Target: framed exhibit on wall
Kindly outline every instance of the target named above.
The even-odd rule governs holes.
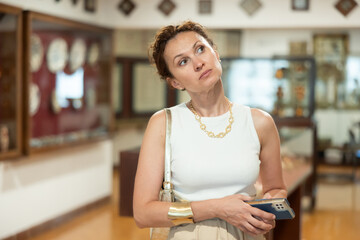
[[[25,151],[29,153],[81,143],[101,138],[107,137],[112,128],[111,93],[110,83],[112,70],[111,60],[112,56],[112,30],[93,26],[34,12],[29,11],[24,14],[26,19],[25,32],[25,57],[30,64],[25,64],[24,69],[25,76],[24,81],[24,87],[29,90],[25,95],[27,104],[25,113],[28,117],[25,123],[25,130],[26,138]]]
[[[339,0],[335,5],[335,7],[342,15],[346,17],[356,6],[357,8],[358,3],[354,0]]]
[[[118,99],[114,100],[117,102],[117,117],[122,119],[135,118],[145,118],[149,117],[157,111],[163,108],[175,105],[175,91],[167,86],[166,82],[159,77],[154,66],[150,65],[148,59],[140,57],[141,58],[133,57],[116,57],[116,85],[118,85],[120,89]]]
[[[165,81],[160,80],[155,68],[147,63],[136,63],[133,67],[133,88],[132,111],[138,114],[155,112],[160,109],[166,107],[166,85]]]
[[[199,0],[199,14],[211,14],[212,12],[212,0]]]
[[[84,9],[88,12],[95,12],[96,10],[96,8],[97,0],[84,0]]]
[[[309,1],[311,0],[292,0],[292,9],[296,11],[305,11],[309,10]]]

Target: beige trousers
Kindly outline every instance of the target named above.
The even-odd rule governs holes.
[[[246,234],[237,228],[223,220],[215,218],[192,224],[181,225],[171,228],[169,233],[168,240],[265,240],[264,236],[262,235],[254,237]]]

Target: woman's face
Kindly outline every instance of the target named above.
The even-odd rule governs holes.
[[[168,41],[164,51],[164,58],[170,71],[174,77],[166,79],[174,88],[181,89],[185,88],[189,92],[200,92],[207,91],[214,87],[217,82],[221,79],[222,69],[219,60],[218,54],[202,36],[195,32],[190,31],[188,32],[183,32],[178,34],[172,39]]]

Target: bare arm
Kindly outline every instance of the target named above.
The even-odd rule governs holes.
[[[150,120],[144,136],[140,152],[138,167],[135,180],[134,199],[133,205],[134,207],[134,219],[139,227],[160,227],[173,226],[167,215],[171,203],[158,201],[158,195],[163,181],[165,140],[165,113],[161,111],[152,116]],[[191,205],[193,212],[195,222],[213,218],[220,218],[248,233],[254,235],[263,234],[273,228],[273,223],[274,215],[252,207],[243,202],[252,198],[238,194],[222,198],[192,202]],[[267,219],[267,222],[258,220],[253,216],[257,216],[263,219]]]
[[[159,111],[151,117],[144,135],[139,157],[134,189],[133,207],[134,211],[134,217],[136,222],[139,227],[171,226],[171,222],[167,218],[167,212],[171,203],[162,202],[158,201],[159,191],[162,185],[164,168],[165,135],[165,114],[163,111]]]
[[[286,187],[283,180],[281,163],[280,150],[280,141],[277,129],[272,117],[268,114],[260,110],[256,109],[252,109],[252,115],[256,130],[258,134],[261,146],[260,157],[261,162],[260,169],[260,175],[262,183],[263,188],[264,198],[281,198],[287,196],[287,192]]]

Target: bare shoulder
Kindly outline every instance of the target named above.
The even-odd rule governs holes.
[[[157,125],[160,124],[160,126],[163,122],[165,125],[165,112],[164,110],[160,110],[156,112],[150,117],[149,123]]]
[[[163,110],[159,110],[159,111],[153,114],[150,118],[146,129],[144,138],[147,139],[150,137],[154,140],[162,140],[165,134],[165,111]]]
[[[262,110],[255,108],[251,108],[251,112],[252,116],[255,126],[264,127],[268,127],[274,124],[274,122],[272,116],[268,113]]]
[[[276,127],[273,119],[271,115],[268,113],[262,110],[255,108],[251,108],[251,112],[255,128],[260,138],[261,139],[269,133],[277,129],[276,128]]]

